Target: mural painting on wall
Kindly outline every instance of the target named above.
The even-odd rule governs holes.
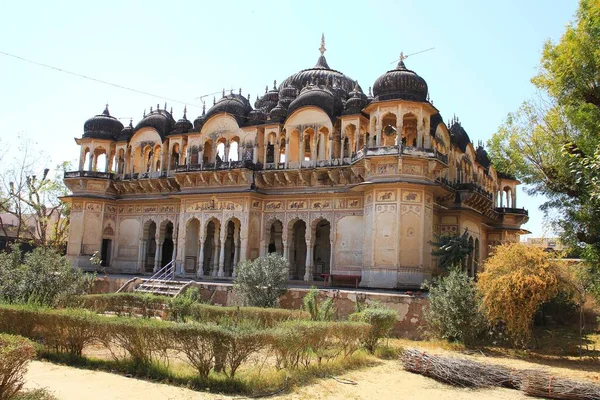
[[[269,201],[265,203],[264,209],[267,210],[282,210],[283,208],[283,202],[279,201]]]
[[[102,211],[102,204],[96,203],[87,203],[86,206],[86,210],[91,211],[98,212]]]
[[[458,233],[458,225],[442,225],[440,231],[440,235],[444,236],[444,235],[448,236],[455,235]]]
[[[103,183],[93,182],[88,182],[87,184],[87,188],[88,190],[97,191],[102,191],[106,188],[105,187]]]
[[[389,190],[385,191],[381,191],[377,192],[377,201],[380,202],[386,202],[395,201],[396,199],[396,191],[394,190]]]
[[[345,208],[345,199],[336,199],[335,202],[335,206],[337,209],[341,209]]]
[[[348,199],[347,206],[349,208],[361,208],[360,199]]]
[[[314,200],[313,199],[311,208],[314,209],[330,209],[331,207],[331,201],[329,200]]]
[[[396,174],[396,172],[397,164],[379,164],[377,167],[377,174],[380,175],[392,174]]]
[[[417,175],[422,175],[422,167],[421,165],[409,164],[403,164],[403,172],[404,174]]]
[[[307,205],[306,201],[300,200],[296,200],[292,201],[288,201],[288,209],[295,210],[307,209]]]
[[[367,194],[366,199],[366,203],[368,204],[372,203],[372,194],[368,193],[370,194]]]
[[[73,203],[72,210],[73,211],[82,211],[83,209],[83,204],[81,203]]]
[[[218,201],[213,199],[206,201],[201,201],[190,204],[187,208],[187,212],[202,211],[208,211],[212,210],[217,211],[223,210],[236,211],[241,211],[242,207],[239,203],[232,201]]]
[[[421,201],[421,194],[420,192],[410,191],[403,191],[402,194],[402,201],[405,202],[411,202],[420,203]]]
[[[257,200],[252,200],[251,205],[252,208],[255,209],[261,209],[261,201]]]

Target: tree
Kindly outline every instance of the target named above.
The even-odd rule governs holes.
[[[4,167],[0,171],[0,212],[13,218],[0,218],[0,230],[5,237],[10,237],[16,242],[29,242],[35,246],[50,247],[65,252],[69,222],[69,206],[60,201],[59,197],[69,193],[62,179],[63,173],[70,165],[66,162],[56,168],[54,178],[50,174],[50,169],[45,168],[40,172],[40,166],[46,164],[47,160],[44,154],[32,148],[28,141],[23,139],[13,160],[3,164]]]
[[[540,92],[539,97],[524,103],[515,113],[511,113],[488,144],[490,156],[497,170],[515,176],[527,185],[525,190],[532,195],[540,194],[546,196],[547,200],[542,207],[556,230],[561,233],[563,242],[572,246],[583,247],[589,260],[600,259],[600,204],[599,177],[597,167],[600,160],[600,59],[600,2],[592,0],[581,0],[575,20],[566,30],[558,43],[547,42],[544,47],[539,74],[531,80]]]
[[[289,265],[286,259],[275,253],[270,254],[251,260],[245,260],[238,265],[234,282],[234,290],[244,301],[247,305],[261,307],[274,307],[278,305],[279,297],[284,294],[287,289],[287,282],[289,274]]]
[[[473,245],[469,241],[469,237],[468,230],[465,229],[465,231],[461,236],[439,235],[435,235],[436,240],[431,242],[432,245],[437,248],[432,251],[432,255],[439,257],[438,264],[444,270],[449,271],[454,268],[459,268],[465,265],[466,260],[473,251]]]
[[[481,307],[489,322],[494,325],[502,324],[515,346],[523,347],[527,345],[532,333],[534,316],[542,304],[552,299],[560,291],[566,288],[565,279],[558,264],[553,255],[543,251],[542,247],[530,246],[520,243],[508,243],[496,247],[493,254],[485,262],[483,272],[479,274],[477,288],[481,297]]]

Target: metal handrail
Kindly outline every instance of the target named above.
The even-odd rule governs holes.
[[[145,288],[150,289],[154,283],[159,283],[168,282],[174,280],[175,270],[175,260],[173,260],[167,264],[159,270],[153,275],[143,283],[135,289],[137,291]]]

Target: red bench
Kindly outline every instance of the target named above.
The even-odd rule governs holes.
[[[347,280],[354,281],[354,287],[357,289],[362,277],[361,275],[344,274],[340,274],[332,273],[334,274],[325,273],[320,275],[324,278],[325,282],[329,282],[329,286],[332,287],[333,285],[333,281],[334,279],[341,280]]]

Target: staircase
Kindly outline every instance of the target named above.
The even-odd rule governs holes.
[[[181,293],[184,288],[192,282],[190,281],[180,281],[174,280],[175,270],[175,262],[171,261],[148,279],[143,279],[141,284],[134,288],[134,292],[141,293],[150,293],[150,294],[174,297]]]

